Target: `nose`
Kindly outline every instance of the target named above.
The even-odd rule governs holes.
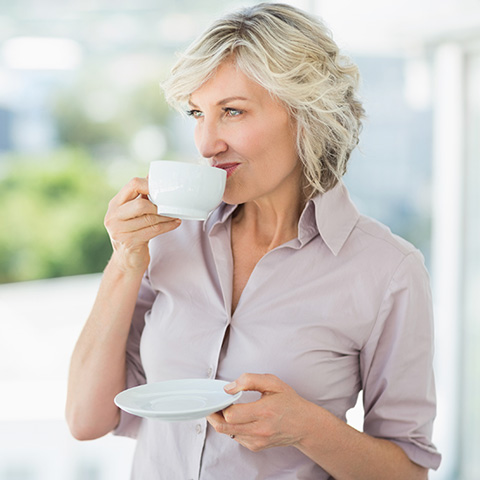
[[[222,135],[221,129],[215,121],[211,121],[204,117],[201,121],[196,124],[195,131],[195,144],[200,154],[205,158],[212,158],[224,152],[228,149],[228,146]]]

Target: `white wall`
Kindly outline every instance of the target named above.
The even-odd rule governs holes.
[[[134,446],[134,440],[110,436],[90,442],[79,442],[71,437],[64,419],[64,410],[69,360],[76,340],[93,302],[100,279],[99,275],[83,276],[14,284],[0,285],[0,480],[65,480],[69,479],[112,480],[128,480]]]

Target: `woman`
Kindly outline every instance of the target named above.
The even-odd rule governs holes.
[[[134,178],[110,203],[105,222],[114,252],[103,276],[99,294],[72,357],[66,415],[73,434],[80,439],[94,439],[111,431],[138,438],[132,478],[141,479],[398,479],[425,479],[429,468],[437,468],[441,459],[430,440],[436,404],[432,368],[432,318],[428,279],[420,252],[382,225],[357,213],[341,180],[350,154],[357,143],[363,110],[355,95],[358,69],[342,56],[323,24],[289,5],[261,4],[230,15],[214,24],[179,60],[165,86],[167,99],[176,106],[188,105],[188,114],[194,118],[196,148],[213,166],[227,170],[227,184],[222,205],[204,222],[185,222],[156,215],[156,207],[147,200],[147,180]],[[233,381],[226,389],[227,393],[245,392],[241,402],[200,421],[170,423],[147,420],[121,413],[112,401],[115,395],[129,386],[178,378],[216,378]],[[352,407],[362,389],[365,408],[364,434],[345,424],[345,412]]]

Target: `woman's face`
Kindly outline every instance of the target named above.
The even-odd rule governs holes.
[[[295,129],[285,107],[273,98],[266,89],[250,79],[232,62],[228,61],[221,65],[214,76],[191,95],[189,115],[193,116],[197,122],[195,128],[195,143],[202,156],[209,159],[211,165],[227,170],[227,182],[224,198],[225,203],[234,204],[266,200],[273,201],[286,195],[298,195],[300,187],[301,168],[296,148]]]

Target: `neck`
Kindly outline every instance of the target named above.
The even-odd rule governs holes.
[[[243,233],[249,236],[251,240],[263,249],[268,251],[298,236],[298,222],[305,203],[304,195],[297,188],[288,195],[283,195],[279,198],[273,199],[264,199],[256,200],[246,203],[239,208],[233,220],[235,229],[241,229]]]

